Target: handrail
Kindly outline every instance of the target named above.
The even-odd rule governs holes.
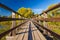
[[[6,21],[10,21],[21,20],[28,20],[24,18],[8,18],[4,17],[6,18],[0,17],[0,22]]]
[[[6,35],[14,30],[22,25],[27,22],[29,21],[26,21],[13,28],[4,32],[0,34],[0,39]]]
[[[1,7],[10,11],[14,12],[14,13],[19,15],[23,17],[25,16],[23,16],[17,12],[12,9],[1,3],[0,2],[0,7]]]
[[[0,22],[7,21],[11,21],[15,20],[13,21],[17,20],[27,20],[24,18],[8,18],[4,17],[6,18],[0,17]],[[25,21],[25,22],[11,29],[4,32],[0,34],[0,39],[9,33],[17,28],[23,24],[27,22],[28,21]],[[42,28],[46,30],[52,34],[52,35],[58,37],[56,38],[60,39],[60,35],[55,33],[55,32],[52,31],[46,28],[38,23],[34,21],[33,22],[38,25]],[[39,19],[38,20],[42,21],[55,22],[60,22],[60,18],[47,18],[45,19]],[[14,12],[14,13],[22,16],[22,15],[8,7],[0,3],[0,7],[1,7],[10,11]],[[60,3],[51,8],[46,10],[45,12],[47,13],[48,12],[56,8],[60,7]],[[37,20],[37,19],[36,19],[36,20]]]
[[[40,14],[41,15],[43,15],[41,14],[45,12],[46,13],[59,7],[60,7],[60,3],[57,4],[51,8],[48,9]]]
[[[41,21],[52,22],[60,22],[60,18],[41,18],[39,19],[40,18],[34,20]]]
[[[46,13],[59,7],[60,7],[60,3],[59,3],[54,6],[50,8],[45,11]]]
[[[51,33],[51,34],[59,39],[60,39],[60,35],[52,31],[47,28],[46,28],[35,21],[32,22],[40,26],[39,29],[40,27],[46,30]]]

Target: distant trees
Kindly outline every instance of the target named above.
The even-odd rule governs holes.
[[[60,34],[60,22],[47,22],[48,26],[48,28],[49,28],[53,31],[58,34]],[[48,12],[47,11],[48,18],[52,18],[50,17],[55,18],[60,18],[60,7],[58,8],[57,8]],[[54,4],[52,5],[51,5],[46,9],[49,9],[53,7],[54,6],[56,5]],[[42,17],[40,16],[37,17],[40,19],[42,19]],[[42,21],[41,24],[43,23]]]
[[[60,17],[60,7],[58,8],[57,8],[49,12],[49,16],[50,15],[54,17]],[[57,4],[53,4],[49,6],[48,5],[48,9],[49,9],[56,5]]]
[[[31,18],[34,14],[30,8],[26,8],[22,7],[23,8],[19,8],[17,12],[23,16],[27,18]]]
[[[58,34],[60,34],[60,30],[59,32],[60,28],[60,22],[48,22],[50,29],[52,28],[52,30]],[[54,17],[55,18],[60,18],[60,7],[58,8],[57,8],[49,12],[48,13],[48,18]],[[57,4],[53,4],[49,6],[48,9],[49,9],[56,5]]]
[[[53,5],[49,5],[47,9],[49,9],[56,5],[57,4],[51,4]]]

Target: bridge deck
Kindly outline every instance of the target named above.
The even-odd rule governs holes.
[[[27,23],[23,25],[23,28],[21,25],[20,31],[17,33],[16,38],[12,39],[13,40],[46,40],[44,36],[42,34],[35,26],[31,21],[31,23],[27,22]]]

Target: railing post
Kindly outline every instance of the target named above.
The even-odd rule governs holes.
[[[10,40],[14,39],[12,40],[16,39],[15,34],[16,36],[16,29],[9,33],[9,36],[6,36],[6,40]],[[16,25],[16,21],[12,21],[12,27],[10,28],[14,28]],[[12,12],[12,18],[15,18],[15,14],[16,13]]]
[[[20,27],[18,27],[17,29],[19,32]],[[18,14],[19,18],[21,18],[20,14],[19,16]],[[22,23],[20,22],[20,20],[18,24]]]
[[[23,19],[22,22],[23,24]],[[23,16],[22,18],[24,18]]]
[[[43,26],[47,28],[48,28],[48,25],[46,21],[43,21]],[[51,36],[51,35],[47,30],[46,32],[45,28],[43,33],[49,36]],[[49,17],[47,15],[45,12],[44,12],[42,16],[44,19]]]
[[[41,16],[45,19],[46,18],[48,18],[46,13],[44,12]],[[47,22],[45,21],[43,21],[43,26],[47,28]],[[44,34],[46,34],[47,36],[48,33],[44,28],[43,33]]]
[[[20,18],[21,18],[20,14],[19,17]],[[20,20],[19,23],[20,25]]]
[[[14,28],[16,25],[16,21],[12,21],[12,27],[10,28]],[[11,33],[12,36],[15,36],[16,34],[16,30],[13,30]],[[12,12],[12,18],[15,18],[15,14],[16,13]]]
[[[39,21],[39,24],[41,24],[41,21]]]

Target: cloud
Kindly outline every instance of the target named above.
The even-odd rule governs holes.
[[[42,13],[43,9],[32,9],[35,14],[37,14],[38,12],[38,14]]]

